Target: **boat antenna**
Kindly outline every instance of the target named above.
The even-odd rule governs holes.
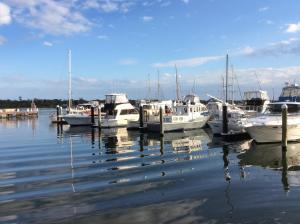
[[[261,90],[262,90],[261,83],[258,77],[256,72],[255,71],[256,80],[257,78],[258,85],[260,89]]]
[[[71,63],[71,51],[69,48],[68,55],[68,75],[69,79],[68,92],[68,106],[69,110],[71,109],[72,105],[72,78]]]
[[[177,101],[179,101],[181,97],[180,96],[180,92],[179,81],[178,72],[176,64],[175,64],[176,78],[176,95]]]
[[[228,86],[228,54],[226,54],[226,71],[225,86],[225,101],[227,104],[228,100],[228,88],[227,90]]]

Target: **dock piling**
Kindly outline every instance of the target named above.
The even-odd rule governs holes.
[[[287,148],[287,115],[288,107],[285,103],[284,106],[283,104],[281,108],[282,110],[282,150],[286,150]]]
[[[59,110],[59,122],[60,124],[64,123],[62,122],[63,120],[62,116],[63,112],[63,109],[60,105]]]
[[[141,105],[139,108],[139,122],[140,124],[139,125],[141,129],[144,127],[144,113],[143,108]]]
[[[95,107],[93,105],[91,108],[91,125],[94,126],[95,124],[95,115],[94,111]]]
[[[101,128],[101,107],[99,104],[98,109],[98,127],[100,131]]]
[[[60,107],[58,104],[56,107],[56,120],[58,124],[59,122],[59,117],[60,113],[59,115],[60,111]]]
[[[160,135],[163,136],[164,135],[164,131],[163,116],[163,109],[161,106],[159,111],[160,121]]]
[[[223,121],[223,130],[222,130],[224,134],[227,134],[228,132],[228,121],[227,110],[227,106],[225,102],[223,105],[222,117]]]

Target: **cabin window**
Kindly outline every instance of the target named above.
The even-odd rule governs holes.
[[[126,115],[127,114],[127,110],[121,110],[120,115]]]
[[[190,112],[192,112],[192,108],[190,108]]]
[[[129,112],[129,114],[138,114],[138,111],[134,109],[130,109]]]

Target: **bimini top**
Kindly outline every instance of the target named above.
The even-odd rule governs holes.
[[[248,91],[244,92],[244,100],[255,100],[259,99],[264,100],[269,100],[269,99],[268,95],[266,91],[259,90],[257,91]]]
[[[184,99],[184,102],[187,102],[185,103],[189,102],[193,104],[198,103],[200,103],[200,99],[197,95],[193,94],[188,94],[190,95],[186,95]]]
[[[111,94],[107,94],[106,97],[105,103],[108,104],[113,104],[128,103],[129,101],[126,95],[127,94],[119,93],[113,93]]]

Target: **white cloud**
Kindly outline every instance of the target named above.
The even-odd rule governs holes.
[[[298,38],[288,38],[290,39],[274,42],[268,43],[268,45],[264,47],[259,48],[255,48],[247,46],[243,50],[238,53],[236,53],[236,55],[257,56],[273,56],[286,55],[290,54],[299,55],[300,53],[300,42]]]
[[[48,41],[44,41],[43,44],[45,46],[50,47],[54,46],[52,45],[54,44]]]
[[[243,49],[243,53],[247,55],[249,55],[253,53],[255,51],[254,48],[247,46]]]
[[[264,7],[262,7],[258,9],[259,12],[263,12],[269,10],[271,8],[267,6]]]
[[[153,64],[153,66],[158,68],[165,67],[174,67],[175,65],[179,67],[194,67],[199,66],[208,62],[213,61],[219,60],[224,58],[224,56],[210,56],[206,57],[199,57],[184,59],[175,60],[164,62],[157,63]]]
[[[189,2],[189,0],[181,0],[183,3],[188,4]]]
[[[143,16],[142,19],[144,22],[149,22],[153,20],[153,17],[149,16]]]
[[[9,6],[5,4],[0,2],[0,25],[7,25],[11,23],[11,19],[10,8]]]
[[[272,46],[285,45],[289,45],[293,43],[294,42],[298,41],[300,39],[296,38],[290,38],[287,40],[282,40],[278,42],[273,42],[268,44]]]
[[[106,1],[102,4],[100,6],[101,10],[105,12],[111,12],[118,11],[119,7],[120,6],[116,3],[112,1],[108,0]]]
[[[48,34],[57,35],[67,35],[84,32],[88,31],[92,25],[90,21],[82,15],[80,11],[76,9],[74,5],[70,3],[59,1],[37,0],[10,0],[13,16],[16,20],[18,22],[28,27],[40,30],[44,33]]]
[[[125,59],[121,59],[119,62],[120,65],[133,65],[138,63],[138,61],[136,59],[132,58],[127,58]]]
[[[292,24],[287,24],[287,27],[285,31],[288,33],[296,33],[300,31],[300,22]]]
[[[7,41],[6,38],[0,35],[0,45],[2,45]]]

